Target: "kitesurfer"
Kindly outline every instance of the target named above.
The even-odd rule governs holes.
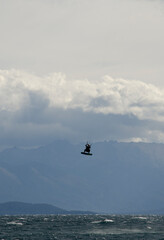
[[[90,151],[91,145],[87,143],[85,146],[86,147],[84,151],[85,152],[90,153]]]
[[[91,145],[87,142],[85,146],[85,148],[83,152],[80,153],[82,154],[92,156],[92,153],[90,153]]]

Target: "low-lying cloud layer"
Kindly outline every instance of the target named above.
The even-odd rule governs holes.
[[[115,79],[109,76],[104,77],[98,81],[90,81],[87,79],[68,79],[63,73],[55,73],[42,77],[22,71],[14,70],[0,70],[0,126],[2,134],[1,133],[0,144],[13,144],[15,137],[20,145],[21,139],[29,138],[27,142],[24,140],[25,146],[30,139],[32,144],[37,144],[37,139],[42,137],[51,140],[58,137],[69,139],[69,138],[82,140],[88,137],[85,131],[95,139],[91,140],[112,139],[116,140],[123,139],[143,139],[152,141],[163,141],[163,131],[162,122],[164,118],[164,91],[151,84],[147,84],[140,81],[123,79]],[[35,139],[34,143],[32,139]]]
[[[61,73],[54,73],[44,77],[40,77],[21,71],[13,70],[9,71],[5,70],[0,70],[0,109],[13,112],[29,107],[33,107],[35,104],[44,108],[45,101],[47,101],[47,107],[50,108],[73,109],[80,109],[83,111],[106,114],[132,114],[139,119],[147,119],[160,121],[164,119],[164,90],[158,88],[151,84],[147,84],[140,81],[120,79],[114,79],[108,75],[97,81],[89,81],[88,79],[74,80],[67,79],[65,75]]]

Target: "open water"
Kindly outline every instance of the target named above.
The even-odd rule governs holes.
[[[146,240],[164,240],[164,216],[144,216],[102,215],[47,215],[47,216],[36,215],[34,216],[0,216],[0,240],[36,240],[76,240],[82,239],[87,240],[111,240],[115,239],[128,240],[135,240],[139,239]]]

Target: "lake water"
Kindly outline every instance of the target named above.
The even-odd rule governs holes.
[[[32,216],[0,216],[0,240],[27,240],[48,240],[52,239],[57,240],[76,240],[80,239],[89,240],[111,240],[115,239],[128,240],[135,240],[139,239],[146,240],[164,240],[164,216],[146,216],[102,215],[43,215],[36,215]]]

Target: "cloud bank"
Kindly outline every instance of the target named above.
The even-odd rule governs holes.
[[[44,77],[40,77],[26,72],[15,70],[0,70],[0,110],[3,111],[15,112],[21,109],[26,109],[27,107],[31,107],[35,104],[37,105],[42,104],[44,109],[44,102],[47,101],[47,108],[76,109],[80,109],[85,112],[91,112],[105,114],[131,114],[135,116],[139,119],[146,119],[162,121],[164,118],[164,91],[151,84],[147,84],[140,81],[121,79],[115,79],[109,76],[104,77],[98,81],[90,81],[86,79],[77,80],[73,79],[67,79],[65,75],[61,73],[54,73]]]
[[[91,81],[87,79],[68,79],[63,73],[53,73],[43,77],[13,69],[11,70],[0,70],[0,123],[1,133],[0,144],[13,144],[15,138],[19,139],[19,143],[25,138],[33,144],[33,139],[36,144],[39,138],[47,139],[51,140],[58,137],[69,139],[69,138],[84,139],[88,137],[86,132],[90,135],[94,136],[95,140],[107,139],[108,138],[116,140],[123,139],[141,139],[163,141],[163,129],[162,122],[164,118],[164,91],[151,84],[147,84],[137,80],[115,79],[110,76],[105,76],[98,81]],[[24,145],[28,144],[24,140]]]

